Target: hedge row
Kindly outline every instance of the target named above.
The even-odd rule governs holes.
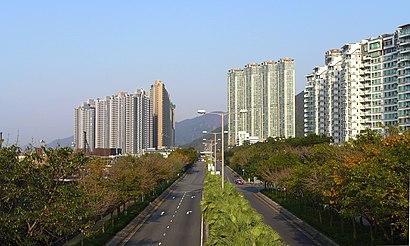
[[[204,216],[204,220],[209,233],[205,245],[259,245],[263,246],[276,245],[286,245],[280,239],[279,235],[263,222],[262,217],[256,212],[236,189],[236,187],[229,183],[225,183],[225,188],[223,191],[220,186],[220,175],[211,175],[208,173],[205,180],[205,185],[203,195],[203,199],[201,203],[202,212]]]

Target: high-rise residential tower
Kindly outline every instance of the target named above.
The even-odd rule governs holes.
[[[397,126],[405,130],[410,130],[410,24],[399,26],[395,33],[381,35],[375,38],[365,39],[358,43],[347,44],[339,50],[332,50],[325,53],[325,66],[315,68],[312,74],[307,75],[307,84],[305,90],[305,134],[314,133],[332,137],[336,143],[344,142],[368,128],[382,133],[389,126]]]
[[[94,150],[95,146],[95,104],[94,100],[89,100],[83,103],[84,104],[75,109],[74,119],[75,123],[74,128],[74,144],[76,149],[82,149],[86,152],[90,152]]]
[[[75,110],[75,128],[74,126],[76,148],[81,149],[84,145],[84,135],[91,151],[96,148],[106,148],[121,149],[122,154],[135,154],[140,153],[145,149],[152,147],[152,110],[150,98],[146,91],[139,89],[133,94],[129,94],[125,92],[120,92],[115,95],[105,97],[105,99],[90,100],[86,103]],[[80,134],[85,131],[85,135]]]
[[[169,94],[164,85],[160,80],[156,80],[151,87],[150,96],[152,105],[153,127],[153,147],[159,149],[174,146],[175,140],[175,105],[171,103]]]
[[[237,139],[242,135],[247,134],[254,139],[264,140],[269,137],[291,137],[295,136],[295,103],[294,99],[295,83],[295,79],[294,60],[289,58],[283,58],[276,62],[272,61],[267,61],[260,64],[253,63],[245,65],[244,69],[232,69],[228,71],[228,129],[229,135],[228,144],[233,145],[238,144]]]

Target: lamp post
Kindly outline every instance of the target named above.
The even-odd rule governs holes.
[[[220,112],[222,113],[214,112],[208,112],[205,110],[197,110],[198,114],[204,114],[202,115],[209,114],[220,115],[221,117],[221,125],[222,123],[221,130],[221,146],[222,144],[221,151],[221,185],[223,191],[224,189],[224,133],[225,135],[224,126],[224,116],[229,114],[230,113],[226,113]],[[247,113],[247,110],[240,110],[239,114],[240,113]],[[234,111],[233,113],[235,113]]]
[[[209,140],[205,139],[206,138],[202,139],[204,142],[203,144],[205,145],[204,150],[205,152],[207,144],[205,143],[208,141],[211,143],[211,162],[212,160],[212,159],[213,147],[214,149],[213,144],[213,140]]]
[[[201,132],[204,134],[213,134],[214,136],[214,140],[213,140],[215,144],[214,151],[214,156],[215,160],[214,158],[215,171],[216,171],[217,161],[216,148],[217,142],[216,135],[221,134],[223,133],[220,132],[216,133],[210,132],[212,133],[208,133],[208,132],[204,130],[204,131]],[[217,139],[220,140],[222,139]]]

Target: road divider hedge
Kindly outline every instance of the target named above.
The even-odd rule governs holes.
[[[225,189],[221,190],[220,176],[207,173],[204,186],[203,199],[201,203],[201,207],[204,218],[205,227],[208,228],[208,237],[205,242],[205,245],[250,245],[254,246],[285,245],[280,239],[278,233],[273,230],[263,222],[262,216],[255,211],[237,190],[235,186],[229,183],[225,183]]]

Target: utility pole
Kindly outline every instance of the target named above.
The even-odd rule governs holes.
[[[84,153],[87,153],[87,147],[86,149],[87,141],[87,132],[85,131],[83,131],[83,147]]]
[[[0,132],[0,148],[2,148],[2,144],[4,140],[3,141],[2,134],[4,133]]]

